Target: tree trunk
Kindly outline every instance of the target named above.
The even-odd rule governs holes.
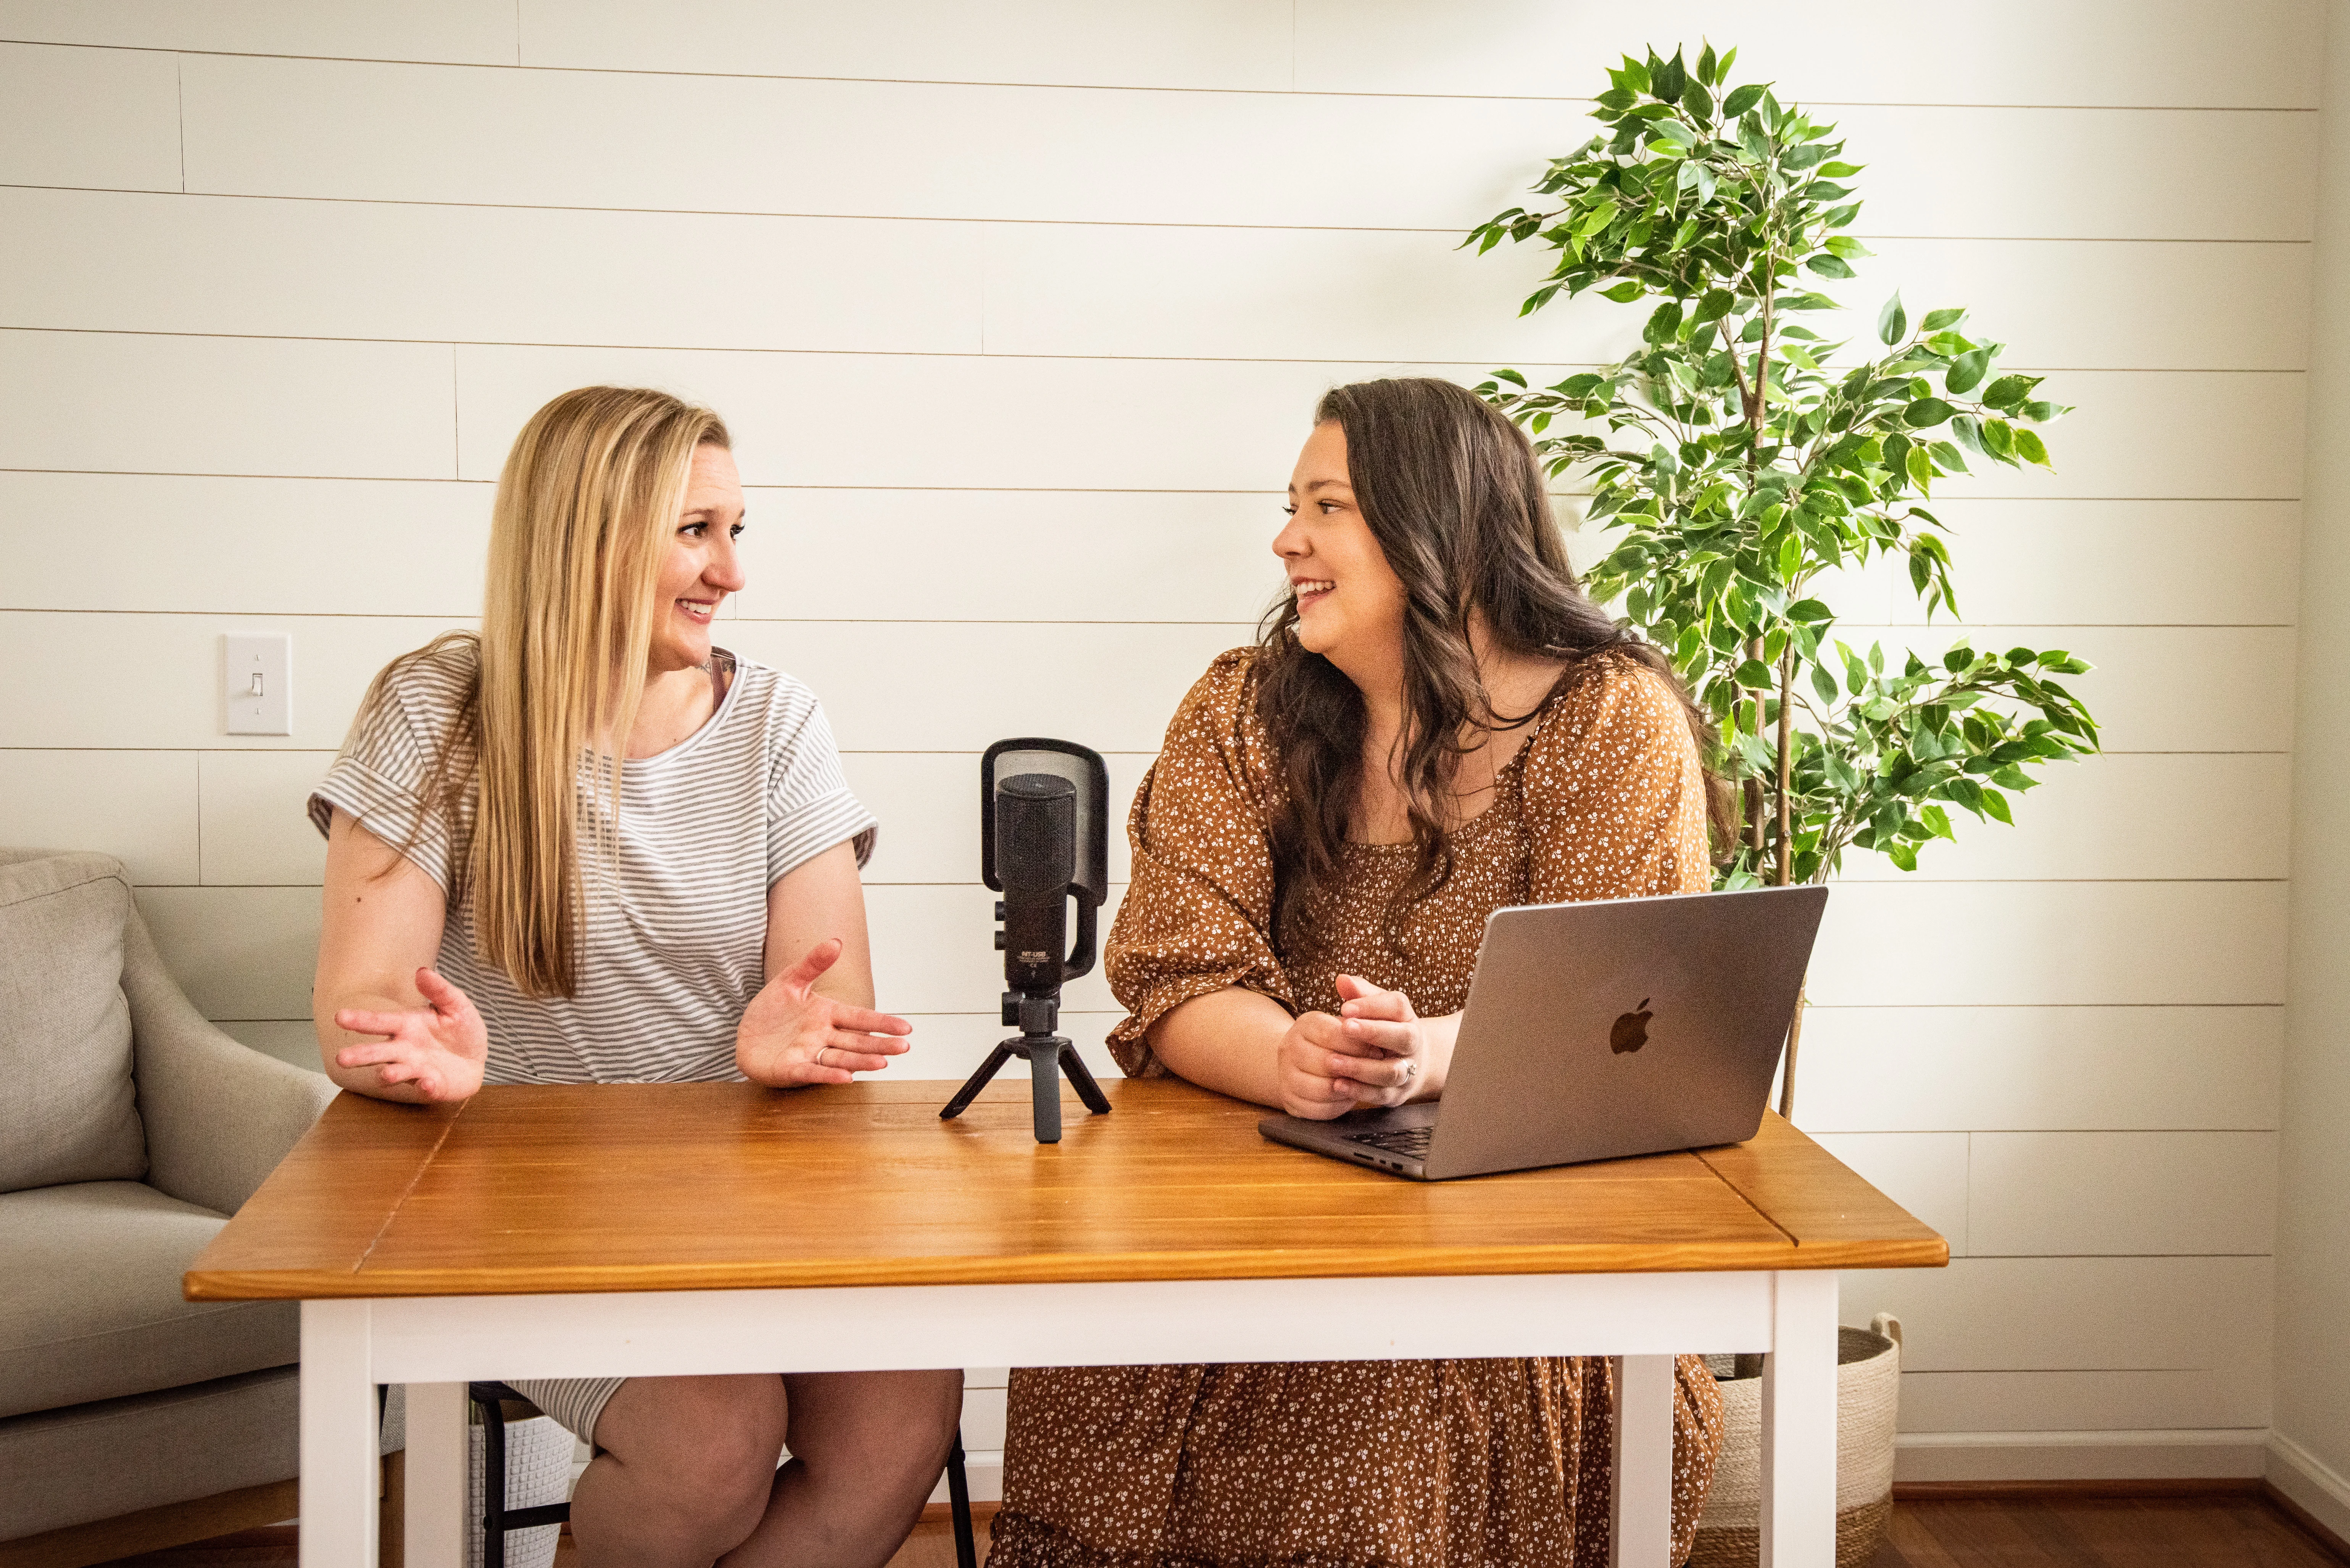
[[[1794,649],[1792,642],[1783,651],[1780,672],[1779,710],[1776,742],[1776,884],[1787,886],[1792,878],[1792,813],[1790,794],[1793,740],[1792,721],[1792,692]]]
[[[1782,1117],[1792,1120],[1794,1108],[1799,1045],[1804,1014],[1807,1005],[1807,985],[1801,987],[1791,1021],[1785,1047],[1784,1064],[1778,1111]]]
[[[1747,845],[1755,857],[1755,872],[1759,877],[1762,873],[1762,859],[1766,848],[1767,836],[1766,823],[1770,811],[1768,796],[1762,780],[1749,776],[1744,788],[1744,808]],[[1759,740],[1765,729],[1764,693],[1758,689],[1750,693],[1752,733]],[[1761,639],[1752,639],[1745,646],[1748,657],[1759,662],[1762,649]]]

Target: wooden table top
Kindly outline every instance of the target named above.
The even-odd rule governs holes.
[[[723,1084],[491,1087],[460,1106],[415,1108],[343,1094],[184,1275],[190,1300],[317,1298],[946,1283],[1943,1266],[1947,1242],[1774,1115],[1746,1145],[1437,1183],[1414,1182],[1267,1142],[1255,1130],[1263,1110],[1172,1080],[1112,1081],[1113,1114],[1091,1117],[1070,1097],[1061,1145],[1035,1144],[1025,1081],[994,1085],[958,1120],[937,1118],[951,1084],[877,1082],[787,1092]]]

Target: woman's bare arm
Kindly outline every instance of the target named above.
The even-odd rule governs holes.
[[[1202,1087],[1264,1106],[1284,1106],[1280,1057],[1281,1044],[1295,1021],[1284,1007],[1260,992],[1234,985],[1190,999],[1166,1012],[1150,1026],[1146,1038],[1154,1054],[1173,1074]]]
[[[904,1020],[871,1011],[875,995],[861,883],[853,846],[845,842],[795,867],[771,886],[764,954],[767,981],[737,1025],[736,1064],[747,1079],[772,1086],[849,1083],[856,1073],[884,1069],[889,1057],[907,1052],[910,1026]]]
[[[875,1001],[869,940],[861,879],[852,843],[844,842],[802,863],[768,888],[764,961],[767,975],[781,975],[826,938],[838,938],[843,944],[840,955],[813,987],[820,993],[854,1007],[871,1008]]]
[[[466,1098],[480,1086],[486,1051],[485,1030],[469,1001],[431,971],[443,932],[444,894],[423,871],[338,808],[329,833],[313,1014],[325,1071],[344,1090],[409,1103]]]

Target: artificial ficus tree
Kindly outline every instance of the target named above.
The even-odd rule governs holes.
[[[1778,101],[1765,84],[1726,87],[1734,56],[1705,47],[1697,60],[1625,57],[1592,111],[1603,131],[1546,169],[1540,209],[1512,208],[1473,231],[1465,244],[1541,243],[1558,259],[1521,314],[1591,290],[1625,306],[1653,298],[1636,352],[1544,388],[1507,369],[1477,389],[1527,429],[1555,479],[1573,472],[1590,485],[1586,522],[1619,532],[1611,552],[1586,574],[1587,587],[1669,654],[1722,736],[1714,764],[1741,792],[1742,832],[1717,880],[1722,888],[1824,880],[1849,847],[1879,852],[1908,871],[1926,844],[1953,836],[1948,806],[2010,822],[2009,793],[2032,789],[2037,768],[2096,750],[2097,728],[2087,710],[2056,679],[2088,668],[2063,649],[1978,650],[1961,640],[1937,659],[1873,643],[1863,654],[1835,637],[1836,613],[1814,592],[1832,573],[1898,558],[1928,613],[1958,611],[1945,527],[1926,506],[1936,483],[1977,462],[2048,465],[2049,453],[2034,428],[2068,410],[2040,397],[2040,377],[1996,371],[2004,346],[1973,334],[1961,309],[1937,309],[1912,322],[1898,294],[1882,307],[1869,357],[1839,365],[1844,348],[1804,324],[1839,307],[1817,285],[1849,280],[1866,248],[1848,233],[1861,207],[1835,128]]]

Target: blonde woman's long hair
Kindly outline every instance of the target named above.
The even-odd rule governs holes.
[[[577,994],[577,951],[585,917],[579,821],[587,809],[599,860],[609,862],[620,805],[621,754],[638,707],[657,608],[653,597],[698,446],[732,444],[718,415],[659,390],[598,386],[567,391],[538,410],[517,437],[500,476],[494,509],[482,630],[449,633],[390,665],[369,690],[353,732],[364,728],[401,669],[471,640],[479,646],[473,687],[435,753],[425,794],[452,834],[452,902],[472,897],[478,954],[533,999]],[[477,785],[468,835],[464,797]]]

